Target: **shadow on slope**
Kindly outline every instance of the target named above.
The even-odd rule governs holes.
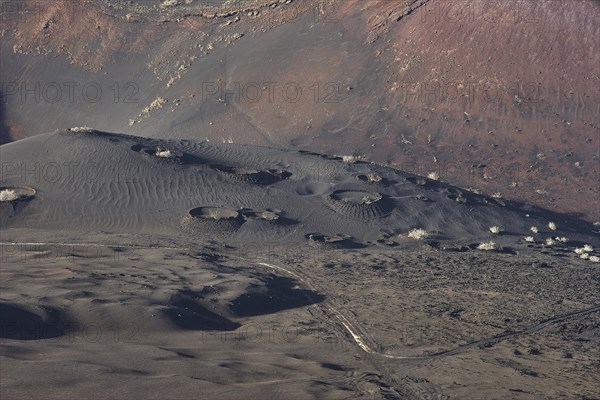
[[[44,308],[42,316],[27,310],[17,305],[6,303],[0,303],[0,338],[20,340],[37,340],[55,338],[65,335],[65,326],[64,319],[58,311],[50,308]]]
[[[197,301],[198,297],[192,292],[187,290],[183,290],[172,296],[169,303],[169,307],[164,311],[174,324],[183,329],[190,330],[217,331],[229,331],[237,329],[241,325],[208,310]]]
[[[0,145],[6,144],[11,142],[13,140],[10,136],[8,127],[5,122],[5,95],[0,90]]]
[[[249,287],[247,293],[243,294],[234,300],[230,308],[234,315],[239,316],[253,316],[274,313],[285,310],[295,308],[306,306],[322,302],[326,297],[310,290],[297,288],[295,280],[285,277],[280,277],[271,275],[266,278],[265,285],[253,285]]]

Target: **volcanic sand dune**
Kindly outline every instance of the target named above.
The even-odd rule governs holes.
[[[569,261],[534,251],[522,258],[497,253],[465,256],[424,248],[415,253],[407,249],[383,252],[373,247],[354,252],[346,248],[324,252],[318,257],[288,252],[277,254],[250,254],[198,244],[195,249],[166,249],[107,245],[106,252],[90,254],[75,246],[62,245],[70,254],[57,254],[60,245],[17,245],[15,253],[3,245],[1,321],[2,397],[66,398],[103,397],[109,392],[113,398],[169,397],[187,399],[200,390],[209,398],[227,394],[234,397],[345,398],[352,394],[378,398],[424,398],[441,395],[453,398],[508,397],[518,389],[532,397],[570,393],[593,398],[598,329],[597,267],[582,260]],[[104,234],[101,241],[119,240],[119,235]],[[18,236],[16,229],[5,229],[3,235]],[[573,358],[571,362],[561,355],[561,351]]]
[[[2,268],[0,328],[2,375],[2,397],[65,398],[95,397],[100,398],[192,398],[200,391],[210,397],[227,396],[253,398],[282,395],[280,384],[285,386],[286,398],[342,398],[354,392],[356,379],[349,376],[351,357],[326,356],[332,347],[331,343],[314,339],[332,334],[304,309],[323,300],[325,296],[300,286],[293,278],[275,275],[225,257],[212,258],[210,253],[154,250],[131,251],[116,248],[96,257],[76,256],[70,261],[60,258],[45,258],[37,246],[24,250],[22,259],[3,262]],[[22,376],[27,376],[30,385],[23,386]],[[322,387],[322,379],[331,382]],[[318,348],[321,355],[312,354]]]
[[[3,211],[3,220],[10,226],[89,232],[134,233],[138,231],[186,237],[180,230],[180,225],[197,240],[211,240],[214,234],[228,241],[248,241],[257,233],[263,240],[300,242],[307,234],[317,232],[327,235],[348,235],[361,242],[376,241],[383,233],[404,234],[413,229],[421,228],[431,233],[436,240],[468,243],[493,239],[501,246],[511,247],[530,232],[530,227],[538,226],[540,239],[566,235],[571,241],[594,242],[594,226],[586,222],[527,205],[488,197],[452,187],[444,183],[365,163],[352,164],[319,156],[253,146],[199,142],[148,139],[93,131],[82,133],[64,131],[37,136],[0,147],[3,163],[12,167],[4,171],[3,182],[5,186],[29,186],[37,191],[36,196],[10,217]],[[277,223],[248,224],[243,215],[244,210],[262,210],[277,209],[299,224],[282,237]],[[246,178],[248,171],[288,171],[284,178],[270,182]],[[180,157],[194,162],[176,162],[138,149],[165,149],[173,158]],[[383,177],[379,183],[367,183],[356,176],[369,174]],[[239,175],[240,179],[223,179],[223,169],[213,165],[230,165],[228,175]],[[492,235],[489,230],[493,226],[502,227],[503,235]],[[548,228],[550,221],[558,227],[555,231]]]

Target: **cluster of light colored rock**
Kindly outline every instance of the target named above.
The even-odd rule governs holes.
[[[15,191],[10,189],[7,189],[0,191],[0,202],[9,202],[17,200],[19,197]]]
[[[429,237],[429,233],[423,229],[419,228],[417,228],[410,231],[409,230],[408,236],[409,238],[417,240],[421,240],[425,239]]]
[[[487,251],[495,250],[497,246],[495,242],[491,241],[487,242],[484,242],[479,244],[477,248],[478,250],[482,250]]]
[[[581,259],[588,260],[592,262],[596,262],[596,263],[600,262],[600,257],[593,255],[589,253],[593,252],[593,248],[590,244],[586,244],[581,248],[576,248],[574,251]]]

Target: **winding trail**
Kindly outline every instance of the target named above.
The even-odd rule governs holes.
[[[589,308],[559,315],[548,318],[534,325],[519,331],[507,332],[488,337],[446,350],[426,355],[412,356],[402,356],[390,354],[378,351],[368,344],[368,339],[362,335],[358,331],[347,318],[328,301],[326,299],[322,304],[334,315],[339,319],[340,323],[350,335],[361,349],[367,353],[374,354],[391,359],[431,359],[437,357],[454,355],[462,351],[488,343],[495,343],[521,335],[533,333],[541,330],[549,325],[566,320],[570,318],[585,315],[596,312],[600,312],[600,305],[595,305]],[[258,264],[271,269],[285,273],[295,278],[311,290],[321,292],[311,284],[298,274],[283,267],[277,266],[263,262],[259,262]]]
[[[319,304],[325,309],[326,313],[334,316],[344,330],[364,352],[370,354],[388,359],[403,360],[409,359],[416,360],[426,360],[446,356],[451,356],[471,348],[487,344],[500,342],[520,335],[524,335],[536,332],[554,323],[600,311],[600,304],[588,308],[554,316],[519,331],[507,332],[484,338],[450,349],[430,354],[414,356],[403,356],[390,354],[375,350],[375,345],[353,325],[351,321],[327,299]],[[156,246],[109,244],[71,243],[57,242],[0,242],[0,246],[59,246],[82,247],[123,248],[166,250],[173,250],[200,251],[202,248],[196,248],[172,246]],[[295,279],[309,289],[316,292],[324,292],[315,286],[298,272],[276,265],[262,261],[255,261],[253,265],[283,273]]]
[[[395,356],[375,351],[372,347],[367,344],[367,341],[344,315],[333,306],[328,300],[324,300],[321,304],[340,321],[340,323],[353,339],[360,348],[367,353],[381,355],[387,358],[402,359],[412,358],[413,357],[401,356]],[[311,284],[298,274],[283,267],[263,262],[258,262],[257,264],[279,272],[282,272],[294,278],[300,282],[306,287],[315,292],[321,292]]]

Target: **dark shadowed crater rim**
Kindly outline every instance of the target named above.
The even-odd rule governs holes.
[[[226,177],[232,181],[243,182],[261,185],[271,185],[286,179],[287,179],[293,175],[289,172],[284,170],[275,169],[261,170],[255,170],[243,168],[220,165],[211,165],[212,168],[225,174]]]

